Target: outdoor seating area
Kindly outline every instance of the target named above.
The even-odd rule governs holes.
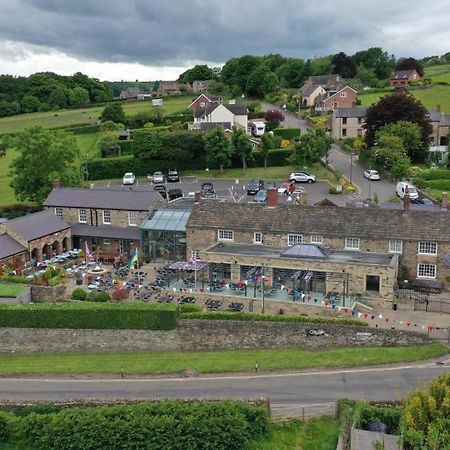
[[[207,299],[205,302],[206,309],[209,311],[218,311],[222,309],[222,304],[224,303],[220,300]]]
[[[234,312],[242,312],[244,308],[244,304],[239,302],[231,302],[229,305],[228,310]]]

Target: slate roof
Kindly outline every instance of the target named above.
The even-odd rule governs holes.
[[[223,106],[235,115],[248,115],[248,110],[247,106],[243,105],[231,104],[224,104]],[[209,104],[205,106],[207,107],[197,109],[194,113],[194,117],[197,118],[205,117],[215,110],[217,107],[222,106],[219,104]]]
[[[6,229],[10,228],[27,241],[31,241],[66,229],[70,227],[67,223],[58,217],[53,212],[47,211],[40,212],[13,219],[4,224]]]
[[[244,115],[248,114],[248,109],[246,105],[230,104],[225,104],[224,106],[235,115]]]
[[[336,114],[336,118],[362,118],[366,116],[367,110],[366,108],[338,108],[335,112]]]
[[[24,247],[6,233],[2,233],[4,234],[0,234],[0,260],[26,251],[26,248]]]
[[[265,232],[278,232],[302,234],[315,234],[330,237],[356,237],[374,240],[399,239],[416,241],[421,240],[430,240],[438,242],[450,242],[450,212],[446,211],[432,212],[411,211],[406,215],[400,210],[377,209],[369,211],[365,209],[336,207],[322,208],[318,207],[294,205],[279,205],[274,208],[269,208],[265,205],[232,203],[203,202],[195,206],[188,222],[187,228],[205,228],[260,231]]]
[[[135,227],[131,228],[116,227],[108,226],[92,226],[84,224],[72,224],[71,227],[72,236],[87,237],[107,238],[112,239],[117,239],[140,240],[140,233],[139,228]]]
[[[450,115],[446,115],[438,111],[428,111],[428,115],[431,121],[434,122],[438,122],[443,125],[449,125],[450,127]]]
[[[414,68],[413,70],[402,70],[394,72],[393,76],[390,78],[391,80],[408,79],[415,72]]]
[[[322,87],[318,84],[310,83],[305,83],[301,88],[300,90],[301,94],[303,97],[307,97],[311,95],[317,88]]]
[[[50,207],[92,208],[118,210],[141,211],[148,211],[156,198],[160,199],[160,194],[154,190],[148,191],[142,191],[130,189],[91,189],[69,188],[58,188],[51,191],[43,206]]]

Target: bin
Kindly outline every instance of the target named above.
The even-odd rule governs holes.
[[[392,309],[395,311],[397,311],[397,304],[395,301],[392,305]]]

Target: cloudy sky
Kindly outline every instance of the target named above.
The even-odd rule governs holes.
[[[424,2],[408,0],[207,0],[0,0],[1,12],[0,39],[0,73],[28,75],[33,72],[48,70],[63,74],[69,74],[79,71],[104,80],[132,80],[175,79],[182,71],[196,63],[219,65],[233,56],[274,53],[305,58],[344,51],[350,53],[373,46],[380,46],[397,56],[422,56],[447,53],[450,49],[450,13],[449,0],[436,0]]]

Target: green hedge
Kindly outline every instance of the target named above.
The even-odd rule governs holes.
[[[286,322],[295,323],[302,323],[338,325],[344,325],[369,326],[364,322],[356,319],[348,318],[329,318],[300,316],[276,315],[253,313],[241,313],[221,311],[219,312],[198,312],[182,313],[180,317],[184,319],[223,320],[252,321]]]
[[[188,304],[184,304],[180,305],[180,313],[189,313],[200,312],[202,311],[202,307],[200,305],[196,304],[186,303]]]
[[[133,145],[133,141],[129,140],[123,140],[118,142],[121,150],[121,156],[126,156],[133,155],[134,148]]]
[[[300,136],[299,129],[297,128],[274,128],[273,132],[275,136],[279,136],[287,140],[291,140]]]
[[[288,160],[292,153],[292,150],[288,149],[273,149],[275,150],[270,150],[268,155],[267,162],[268,166],[279,166],[290,165]],[[264,159],[261,153],[257,152],[253,153],[254,161],[249,165],[256,167],[264,167]],[[240,165],[236,165],[236,167],[242,167],[242,162],[238,161]]]
[[[0,327],[37,328],[99,329],[136,329],[171,330],[176,328],[177,322],[178,308],[174,305],[136,304],[124,304],[77,302],[72,303],[12,305],[0,305]]]
[[[100,449],[149,449],[153,450],[198,449],[235,450],[245,448],[249,441],[266,435],[269,430],[269,419],[266,405],[256,405],[231,401],[203,402],[164,401],[166,402],[144,402],[135,404],[93,407],[75,407],[49,413],[34,413],[19,416],[12,413],[4,413],[6,429],[4,435],[7,442],[14,433],[20,441],[25,443],[27,448],[60,450],[73,449],[95,450]]]
[[[433,169],[431,170],[425,170],[423,171],[418,175],[422,178],[426,180],[450,180],[450,170],[444,169]]]
[[[360,429],[367,430],[370,424],[377,421],[384,423],[388,428],[388,433],[397,435],[400,434],[400,421],[402,417],[402,414],[401,410],[390,407],[376,407],[363,402],[361,402],[356,406],[353,417],[355,427]]]
[[[21,276],[15,275],[2,275],[4,276],[0,276],[0,283],[4,283],[23,284],[31,284],[32,280],[26,278]]]
[[[441,190],[446,191],[450,190],[450,179],[434,179],[432,180],[427,180],[426,182],[426,186],[429,187],[433,189],[437,189]]]

